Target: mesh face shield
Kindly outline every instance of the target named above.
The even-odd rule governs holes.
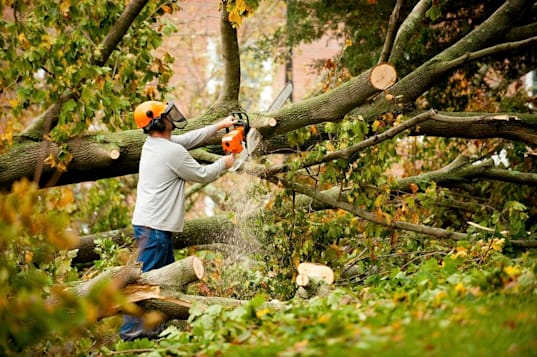
[[[176,129],[181,129],[185,128],[187,124],[187,120],[185,117],[174,104],[173,102],[168,102],[165,110],[161,115],[161,119],[170,121],[170,122],[173,126]]]

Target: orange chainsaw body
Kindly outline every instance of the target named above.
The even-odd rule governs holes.
[[[245,139],[244,132],[244,126],[236,126],[235,129],[225,134],[222,138],[222,145],[223,151],[227,154],[236,154],[240,153],[243,149],[243,143]]]

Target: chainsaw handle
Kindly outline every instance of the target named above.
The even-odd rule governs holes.
[[[242,126],[244,127],[246,132],[249,130],[250,126],[249,122],[249,118],[246,112],[238,111],[233,111],[232,114],[232,116],[236,118],[237,122],[238,123],[234,125],[234,127],[238,126]]]

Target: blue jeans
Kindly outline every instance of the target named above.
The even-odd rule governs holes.
[[[138,244],[138,256],[137,261],[142,262],[142,272],[160,268],[174,262],[172,232],[158,230],[147,227],[133,225],[134,235]],[[149,331],[144,328],[143,324],[143,320],[137,317],[129,315],[124,315],[123,320],[123,324],[120,329],[120,336],[124,341],[129,341],[144,337],[153,338],[158,336],[162,329],[158,327],[154,330]]]

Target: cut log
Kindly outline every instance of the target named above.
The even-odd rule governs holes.
[[[212,305],[220,305],[226,308],[232,308],[249,304],[249,300],[242,300],[219,297],[210,297],[184,294],[176,292],[174,298],[163,298],[143,300],[136,303],[145,310],[157,310],[167,315],[168,320],[169,319],[187,320],[191,314],[189,312],[190,306],[195,305],[204,309],[205,309]],[[285,308],[285,303],[277,300],[273,300],[262,304],[262,308],[267,308],[275,310],[281,310]]]
[[[298,274],[296,278],[296,284],[301,287],[307,286],[309,283],[309,279],[307,275],[302,274]]]
[[[152,311],[158,311],[163,317],[158,323],[169,319],[187,320],[189,316],[189,310],[195,304],[203,309],[215,304],[230,308],[247,304],[248,300],[239,300],[230,298],[197,296],[184,294],[182,290],[189,284],[199,280],[204,277],[204,268],[200,259],[195,256],[191,256],[161,268],[142,273],[140,265],[136,265],[112,268],[85,282],[80,283],[73,287],[58,289],[57,300],[48,299],[52,303],[58,302],[62,293],[68,291],[81,296],[86,296],[100,283],[110,279],[116,283],[114,287],[122,292],[127,302],[135,305],[124,304],[120,306],[112,302],[107,306],[101,306],[97,314],[97,319],[101,319],[115,314],[124,313],[141,316]],[[264,303],[262,306],[273,309],[284,309],[285,304],[276,300]]]
[[[298,267],[298,271],[299,275],[304,275],[308,277],[316,277],[320,278],[330,285],[334,282],[334,273],[332,269],[326,265],[315,263],[303,262],[305,263],[300,263]]]
[[[173,315],[174,319],[184,317],[184,311],[190,308],[191,302],[183,300],[176,294],[186,288],[188,284],[200,280],[204,275],[204,268],[200,259],[194,256],[190,256],[161,268],[142,273],[140,264],[111,268],[89,280],[81,282],[73,286],[54,289],[53,293],[47,301],[51,304],[58,303],[62,295],[67,292],[80,296],[88,296],[95,287],[108,281],[112,284],[112,288],[122,292],[128,302],[135,303],[142,301],[151,301],[162,300],[167,301],[180,310],[179,317]],[[110,306],[102,306],[98,314],[99,319],[119,313],[123,309],[111,303]]]
[[[155,269],[142,274],[138,280],[138,284],[157,285],[163,288],[167,288],[169,287],[178,290],[183,290],[188,284],[202,279],[204,275],[204,268],[200,259],[195,256],[191,256],[175,262],[159,269]]]
[[[334,274],[331,268],[323,264],[303,262],[299,264],[298,269],[299,274],[297,276],[295,281],[298,287],[295,296],[302,299],[308,299],[317,296],[327,296],[330,290],[329,285],[334,282]]]
[[[123,288],[127,285],[136,281],[141,275],[141,265],[127,265],[129,266],[116,267],[109,269],[93,278],[89,280],[77,282],[73,285],[65,286],[54,286],[51,293],[46,302],[52,305],[57,304],[64,295],[69,293],[83,297],[88,296],[92,290],[100,285],[108,283],[112,286],[113,289],[119,290]]]
[[[390,87],[396,82],[397,78],[397,73],[395,68],[393,65],[386,63],[382,63],[372,68],[369,74],[369,81],[373,87],[379,90],[385,90]]]
[[[323,297],[328,295],[330,291],[330,287],[328,283],[322,278],[313,276],[309,277],[301,274],[299,274],[296,281],[298,288],[295,296],[304,299],[309,299],[316,296]]]

